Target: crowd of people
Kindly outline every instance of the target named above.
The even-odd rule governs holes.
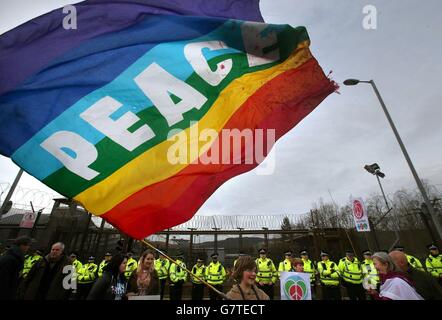
[[[275,296],[275,286],[283,271],[304,272],[309,274],[313,299],[336,300],[343,299],[342,291],[350,300],[442,300],[442,257],[437,246],[433,245],[428,246],[429,254],[424,263],[405,252],[403,246],[397,246],[390,252],[383,251],[372,254],[368,249],[363,252],[363,260],[359,261],[352,250],[348,250],[343,258],[337,262],[331,261],[329,253],[322,251],[318,262],[311,260],[307,251],[303,250],[299,252],[299,257],[295,257],[290,250],[286,251],[284,259],[276,266],[265,249],[259,249],[257,258],[241,253],[235,261],[231,273],[219,260],[219,256],[216,252],[211,255],[211,261],[206,266],[203,259],[199,258],[191,269],[187,269],[182,253],[174,257],[175,262],[171,262],[164,252],[158,256],[151,250],[144,251],[138,260],[134,258],[134,252],[112,254],[108,251],[99,265],[91,255],[84,264],[79,260],[76,251],[66,255],[64,244],[60,242],[54,243],[47,255],[37,250],[29,252],[32,240],[28,237],[19,237],[13,244],[0,258],[0,300],[124,300],[136,296],[156,296],[160,299],[164,299],[167,288],[170,300],[182,300],[183,286],[188,280],[192,283],[191,300],[204,300],[206,290],[210,300],[223,299],[219,292],[223,292],[226,281],[230,278],[233,284],[226,297],[233,300],[273,300]],[[206,282],[217,291],[207,287]]]

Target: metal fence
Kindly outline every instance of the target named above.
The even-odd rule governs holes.
[[[282,259],[284,251],[290,249],[296,254],[301,250],[307,249],[315,260],[319,259],[320,250],[328,250],[335,260],[341,258],[347,248],[353,248],[359,256],[364,249],[376,250],[389,248],[395,239],[394,231],[377,231],[376,242],[373,234],[357,233],[353,229],[308,227],[291,229],[285,227],[298,225],[310,214],[282,214],[280,215],[243,215],[237,216],[219,215],[211,216],[197,215],[187,222],[151,236],[146,239],[162,250],[167,250],[172,256],[180,253],[184,254],[187,264],[193,264],[198,257],[207,260],[210,254],[216,251],[220,254],[220,260],[230,267],[240,252],[256,256],[259,248],[266,248],[271,258],[277,261]],[[5,219],[0,220],[0,243],[5,244],[14,237],[24,234],[31,234],[37,241],[36,246],[46,251],[49,250],[50,244],[56,241],[65,242],[68,251],[77,251],[83,260],[91,254],[101,259],[105,252],[115,250],[120,239],[126,240],[124,250],[133,250],[137,256],[144,250],[142,243],[131,240],[100,218],[91,215],[77,204],[67,199],[56,199],[50,215],[44,215],[46,223],[39,223],[34,230],[20,229],[16,219],[12,225],[4,224]],[[410,253],[421,258],[426,256],[426,245],[432,241],[426,230],[417,228],[413,230],[400,230],[400,241]],[[23,214],[28,208],[20,206],[12,208],[6,217]]]

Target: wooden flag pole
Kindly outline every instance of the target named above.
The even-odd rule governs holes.
[[[227,296],[227,295],[222,292],[218,290],[210,284],[203,279],[198,276],[192,274],[191,271],[186,268],[184,268],[191,276],[199,280],[211,290],[215,292],[224,299],[226,300],[230,300]],[[160,250],[156,248],[156,247],[144,240],[140,240],[143,244],[150,248],[154,250],[165,257],[170,261],[173,263],[182,267],[181,265],[180,265],[173,259]]]

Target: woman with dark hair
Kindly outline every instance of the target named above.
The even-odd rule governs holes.
[[[102,277],[98,279],[92,288],[86,300],[121,300],[125,298],[126,294],[126,290],[127,284],[126,279],[124,275],[126,268],[127,261],[127,257],[121,254],[117,254],[112,258],[103,270],[104,271]]]
[[[159,280],[157,272],[154,267],[154,252],[150,250],[146,250],[142,255],[139,260],[137,269],[133,271],[128,281],[127,294],[128,296],[141,295],[159,295]]]
[[[258,288],[255,283],[257,267],[255,261],[252,257],[248,256],[241,256],[237,261],[234,272],[233,277],[237,282],[227,294],[227,297],[232,300],[269,300],[269,296],[265,292]]]

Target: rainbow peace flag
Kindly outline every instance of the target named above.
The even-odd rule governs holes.
[[[273,142],[290,130],[336,89],[334,83],[326,77],[309,50],[309,38],[305,28],[263,23],[257,0],[179,0],[159,1],[151,0],[111,1],[93,0],[76,4],[76,29],[67,29],[63,21],[68,14],[59,9],[32,20],[0,36],[0,153],[10,158],[24,170],[64,196],[74,199],[95,215],[100,216],[131,237],[138,239],[182,223],[191,218],[210,195],[228,179],[255,168],[263,159],[248,157],[264,147],[263,158],[267,155]],[[242,134],[246,131],[259,132],[250,144]],[[239,148],[231,148],[228,143],[239,137]]]

